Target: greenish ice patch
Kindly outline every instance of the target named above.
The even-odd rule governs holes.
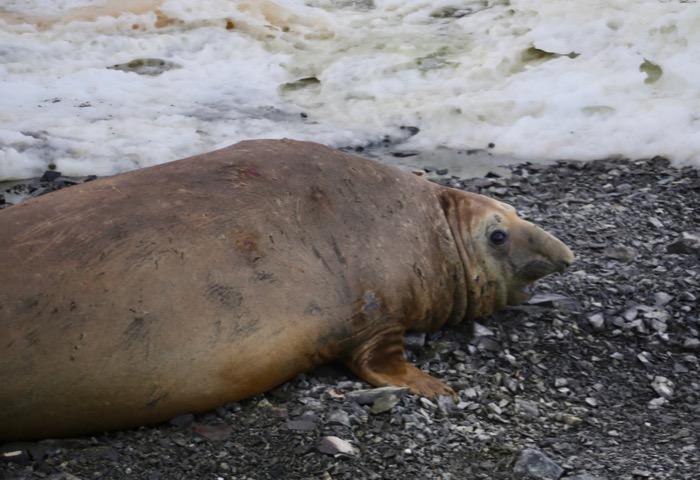
[[[281,89],[286,92],[299,90],[310,87],[319,85],[321,83],[319,79],[313,76],[311,77],[306,77],[290,82],[285,83],[281,85]]]
[[[141,75],[156,76],[173,69],[181,68],[181,65],[174,62],[169,61],[156,58],[139,58],[126,63],[118,64],[106,68],[117,70],[135,73]]]
[[[425,72],[427,71],[450,67],[457,67],[460,63],[449,61],[444,57],[450,53],[450,49],[446,46],[442,46],[436,51],[422,57],[417,58],[415,61],[420,71]]]
[[[662,68],[657,64],[656,64],[646,59],[640,65],[638,69],[646,75],[646,79],[644,81],[645,84],[652,84],[658,81],[661,76],[662,76],[663,72]]]
[[[581,55],[580,54],[572,51],[567,54],[561,54],[553,52],[549,52],[538,48],[534,46],[531,46],[523,51],[521,58],[524,63],[528,63],[541,61],[545,61],[565,56],[569,58],[573,59]]]
[[[616,110],[612,107],[604,105],[592,105],[581,108],[582,112],[587,115],[591,115],[607,116],[613,114]]]

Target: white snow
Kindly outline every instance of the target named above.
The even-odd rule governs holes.
[[[66,175],[110,174],[185,157],[250,138],[294,138],[312,140],[335,146],[360,145],[399,133],[403,124],[421,129],[400,148],[429,152],[445,149],[477,149],[495,143],[494,156],[543,161],[560,158],[593,159],[617,154],[635,158],[664,154],[677,164],[700,164],[700,3],[650,0],[561,1],[337,0],[197,0],[5,0],[0,7],[0,179],[34,177],[53,164]],[[155,77],[106,68],[144,58],[157,58],[179,65]],[[461,10],[461,19],[439,15],[447,8]],[[292,83],[313,76],[318,82]]]

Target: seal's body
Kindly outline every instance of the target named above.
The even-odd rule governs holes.
[[[0,292],[0,439],[61,436],[154,423],[187,412],[202,411],[267,390],[320,363],[338,358],[373,385],[408,385],[414,392],[430,395],[452,392],[447,386],[407,363],[403,356],[403,335],[406,330],[432,330],[501,308],[529,282],[519,280],[486,266],[473,242],[460,239],[490,226],[473,220],[495,214],[504,226],[508,221],[508,207],[481,196],[444,188],[400,170],[314,144],[288,141],[247,141],[215,152],[87,183],[39,197],[0,212],[0,269],[4,279]],[[573,257],[562,243],[538,229],[559,251],[548,272],[540,268],[536,277],[558,270]]]

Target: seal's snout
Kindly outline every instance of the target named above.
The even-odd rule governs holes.
[[[556,259],[554,263],[558,265],[559,269],[558,271],[561,273],[568,269],[575,261],[575,257],[573,253],[564,243],[557,239],[561,247],[562,252],[560,258]]]
[[[573,260],[563,259],[556,262],[555,263],[558,267],[558,271],[561,273],[568,269],[573,262]]]
[[[518,237],[524,239],[517,243],[519,248],[514,248],[512,261],[514,265],[520,265],[515,270],[512,278],[511,291],[509,295],[509,304],[514,305],[526,301],[531,295],[533,287],[536,281],[551,274],[564,272],[574,262],[575,258],[572,252],[565,244],[555,237],[542,229],[528,222],[523,222]]]

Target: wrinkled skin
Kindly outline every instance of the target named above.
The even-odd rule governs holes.
[[[266,391],[322,362],[341,361],[371,385],[404,385],[419,395],[454,394],[448,386],[405,361],[402,338],[407,330],[430,331],[485,315],[526,298],[523,288],[538,278],[566,267],[574,257],[560,241],[517,217],[513,208],[485,197],[443,187],[388,166],[303,141],[248,141],[214,152],[79,185],[30,200],[0,212],[0,270],[4,275],[0,294],[0,440],[63,436],[156,423],[183,413],[203,411]]]

